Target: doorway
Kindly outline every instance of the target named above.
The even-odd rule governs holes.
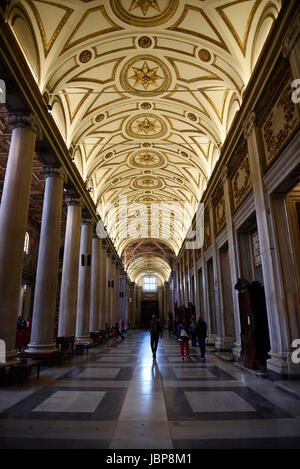
[[[148,329],[150,326],[152,314],[156,314],[158,317],[159,311],[159,302],[156,300],[152,301],[146,300],[148,301],[141,301],[141,327],[144,328]]]

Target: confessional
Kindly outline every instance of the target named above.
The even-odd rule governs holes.
[[[241,331],[242,363],[246,367],[252,369],[265,369],[267,359],[270,348],[269,332],[265,299],[264,288],[259,282],[255,281],[250,284],[246,279],[239,279],[234,289],[238,290],[239,311],[240,315]]]

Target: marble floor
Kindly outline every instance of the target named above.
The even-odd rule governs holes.
[[[198,349],[191,349],[192,362],[180,360],[178,343],[166,332],[159,344],[156,363],[152,358],[149,333],[142,331],[130,331],[124,341],[112,340],[103,345],[90,349],[89,353],[78,357],[62,366],[43,369],[38,382],[33,375],[23,387],[0,388],[0,448],[65,448],[132,449],[257,448],[300,448],[300,399],[295,395],[286,393],[270,380],[249,373],[209,353],[205,362],[201,361]]]

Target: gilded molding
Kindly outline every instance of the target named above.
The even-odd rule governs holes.
[[[286,59],[287,58],[291,52],[300,33],[300,11],[299,9],[288,29],[283,41],[283,55]]]
[[[248,117],[245,121],[243,126],[244,134],[244,135],[247,140],[250,136],[252,132],[254,126],[256,122],[256,113],[253,111],[252,110]]]

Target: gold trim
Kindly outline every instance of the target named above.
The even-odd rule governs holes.
[[[57,7],[66,11],[66,12],[59,24],[55,30],[49,42],[47,40],[43,24],[37,8],[34,4],[32,0],[25,0],[31,8],[36,20],[41,34],[44,50],[45,57],[47,57],[54,43],[68,19],[70,17],[74,10],[72,9],[53,2],[49,2],[44,0],[38,0],[39,2],[47,5],[51,5]]]
[[[218,80],[223,81],[223,79],[213,73],[213,72],[206,68],[202,66],[186,61],[182,59],[174,58],[166,56],[166,57],[172,65],[175,71],[176,77],[179,81],[180,80],[185,83],[194,83],[199,81],[212,80]],[[197,68],[201,70],[209,73],[210,75],[195,78],[191,79],[184,79],[184,78],[180,76],[180,73],[177,66],[175,62],[179,62],[179,63],[187,65],[191,67]]]
[[[167,28],[168,30],[172,30],[195,36],[199,38],[203,39],[216,45],[220,47],[227,52],[230,52],[218,31],[215,27],[211,21],[201,8],[198,8],[191,5],[186,5],[182,14],[175,24]],[[212,38],[203,34],[190,30],[183,28],[178,27],[183,21],[190,10],[195,11],[201,14],[204,19],[212,29],[219,39],[221,41],[219,42]]]
[[[87,40],[105,34],[116,31],[123,30],[123,28],[114,23],[109,17],[106,12],[104,5],[99,7],[91,8],[86,11],[77,25],[69,37],[67,41],[62,50],[61,54],[78,44]],[[81,38],[73,42],[74,43],[70,42],[86,19],[88,15],[95,11],[100,11],[104,18],[112,27],[102,30],[97,31]]]
[[[227,26],[237,43],[244,56],[246,55],[247,49],[247,45],[250,29],[252,25],[253,19],[256,12],[262,1],[263,0],[256,0],[256,2],[252,8],[250,15],[248,19],[244,33],[243,41],[242,42],[239,36],[228,17],[223,11],[225,9],[229,7],[237,4],[241,4],[250,0],[236,0],[223,6],[217,7],[216,10],[223,20]]]
[[[129,13],[125,10],[121,4],[120,0],[110,0],[110,5],[113,12],[119,19],[128,24],[132,25],[136,27],[152,27],[160,25],[167,22],[176,12],[179,4],[179,0],[169,0],[169,5],[165,8],[164,12],[154,16],[146,18],[139,17]]]

